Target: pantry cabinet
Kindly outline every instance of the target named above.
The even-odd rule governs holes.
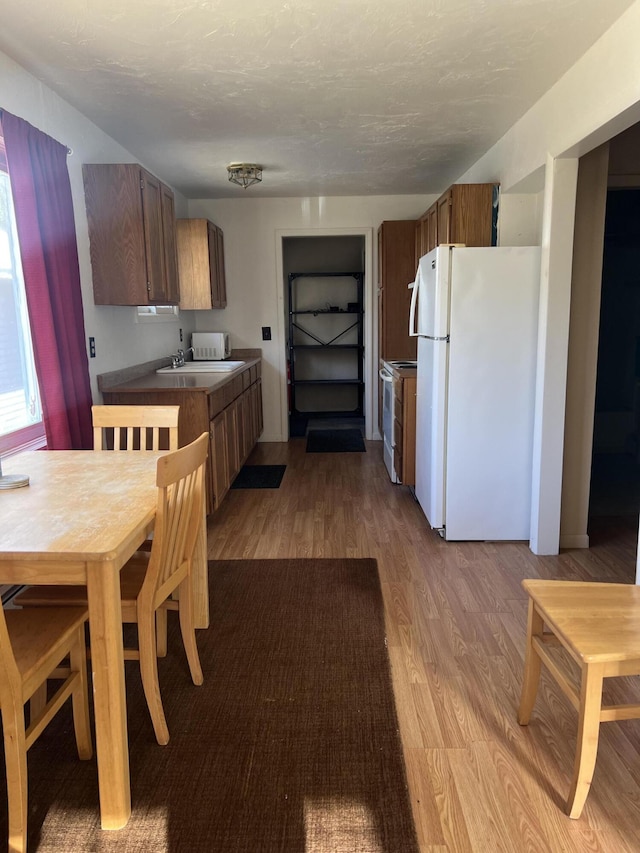
[[[225,308],[227,303],[223,232],[218,226],[206,219],[178,219],[177,224],[177,251],[180,286],[180,308],[187,310],[205,310],[215,308]]]
[[[411,220],[383,221],[378,230],[378,357],[384,360],[397,360],[416,359],[416,339],[409,337],[408,327],[411,291],[407,285],[415,279],[415,221]]]
[[[409,336],[408,328],[411,292],[408,286],[415,278],[416,264],[416,222],[412,220],[391,220],[382,222],[378,230],[378,356],[380,360],[411,360],[416,358],[416,339]],[[380,431],[382,431],[382,401],[383,389],[382,380],[378,379],[378,418]]]
[[[138,164],[84,164],[83,173],[93,279],[94,300],[96,305],[137,305],[176,304],[180,301],[176,255],[176,231],[174,198],[172,190]]]

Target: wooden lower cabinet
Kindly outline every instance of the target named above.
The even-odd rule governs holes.
[[[406,377],[402,378],[394,377],[393,383],[395,399],[394,409],[395,413],[394,424],[394,462],[396,473],[401,483],[405,485],[415,485],[415,456],[416,434],[416,377]]]
[[[210,447],[206,474],[207,514],[213,513],[221,504],[237,474],[255,445],[263,429],[262,404],[261,368],[260,361],[250,366],[223,386],[210,393],[201,388],[191,389],[172,389],[149,391],[103,391],[105,404],[158,405],[180,405],[178,432],[180,447],[188,444],[205,431],[209,431]]]

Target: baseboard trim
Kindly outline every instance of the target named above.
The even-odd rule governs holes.
[[[567,549],[589,549],[589,536],[586,534],[583,535],[579,534],[573,535],[560,535],[560,548]]]

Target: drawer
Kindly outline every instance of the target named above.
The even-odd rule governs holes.
[[[223,387],[225,407],[229,405],[242,393],[243,387],[242,375],[240,375],[235,377],[224,385]]]
[[[209,395],[209,420],[213,420],[227,405],[224,387],[217,389]]]

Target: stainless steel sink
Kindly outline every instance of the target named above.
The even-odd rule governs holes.
[[[156,370],[156,373],[160,374],[211,373],[223,373],[232,371],[244,365],[247,362],[241,361],[200,361],[188,362],[183,366],[174,368],[170,366]]]

